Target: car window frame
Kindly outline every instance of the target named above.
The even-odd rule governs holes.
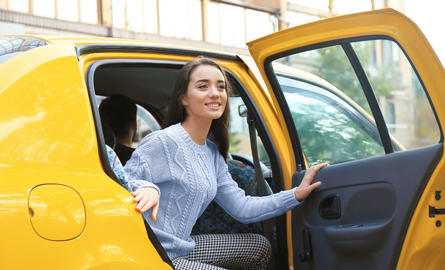
[[[361,63],[352,46],[352,42],[359,42],[373,40],[388,40],[397,44],[410,64],[424,91],[437,123],[440,133],[440,140],[436,144],[443,143],[444,139],[444,135],[442,129],[437,113],[429,94],[421,77],[403,47],[393,37],[382,35],[369,35],[367,36],[337,39],[292,49],[275,54],[267,57],[264,62],[264,68],[267,80],[270,82],[274,94],[280,106],[283,113],[283,117],[288,128],[289,134],[294,152],[296,163],[301,165],[303,170],[309,168],[303,153],[303,148],[301,147],[300,140],[287,103],[280,85],[276,77],[273,65],[273,61],[287,56],[309,51],[338,45],[342,46],[365,94],[381,138],[382,143],[384,144],[385,154],[389,154],[394,152],[389,132],[381,110],[371,85]],[[345,44],[350,45],[345,47]]]
[[[275,144],[260,112],[249,92],[239,78],[227,68],[223,67],[232,86],[242,98],[248,110],[252,112],[252,117],[254,121],[256,129],[271,160],[271,167],[273,172],[274,184],[272,188],[276,193],[284,189],[284,181],[281,163],[279,157]],[[105,171],[115,182],[117,179],[108,162],[102,128],[99,114],[95,100],[94,79],[94,73],[100,66],[108,64],[124,63],[132,63],[163,66],[168,65],[172,65],[182,67],[187,62],[181,61],[145,59],[128,59],[121,58],[117,59],[105,59],[96,61],[88,66],[85,75],[88,90],[94,118],[99,150],[99,155]],[[280,260],[287,265],[287,244],[286,214],[277,218],[277,245],[279,249],[278,255]],[[142,46],[127,46],[123,45],[115,46],[86,45],[77,50],[79,56],[89,53],[102,52],[101,48],[103,47],[104,51],[123,52],[133,52],[131,49],[141,50],[147,52]],[[204,52],[194,52],[191,56],[202,55],[218,60],[228,59],[232,61],[243,63],[241,59],[237,57],[230,57],[223,54],[221,59],[218,58],[219,54],[210,54],[208,55]],[[165,261],[168,262],[168,257],[158,250],[164,250],[156,248]],[[173,51],[172,48],[167,48],[170,55]],[[189,51],[178,50],[183,54]],[[156,48],[156,52],[159,53],[160,48]],[[150,236],[149,232],[150,241],[154,235]]]
[[[105,173],[123,188],[119,180],[112,169],[109,163],[104,136],[100,119],[100,115],[96,101],[96,96],[94,84],[94,75],[96,70],[103,65],[121,63],[142,63],[149,62],[152,64],[158,64],[162,63],[166,64],[174,64],[178,65],[178,62],[171,61],[153,60],[131,59],[102,59],[94,62],[87,67],[85,74],[85,78],[87,90],[94,122],[99,155],[99,157]],[[169,265],[174,269],[173,264],[162,246],[149,225],[145,219],[143,219],[149,240],[153,245],[163,261]],[[181,62],[183,66],[185,62]]]

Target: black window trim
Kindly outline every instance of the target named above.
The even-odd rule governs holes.
[[[342,40],[340,43],[350,62],[356,74],[364,93],[369,105],[377,127],[385,153],[385,154],[389,154],[394,152],[392,147],[390,135],[387,128],[386,122],[384,118],[376,97],[370,82],[360,61],[351,44],[351,41],[346,41]]]

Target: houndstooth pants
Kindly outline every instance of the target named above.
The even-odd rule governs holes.
[[[271,246],[269,242],[264,236],[250,233],[244,233],[240,234],[219,234],[197,235],[191,237],[197,243],[195,248],[187,257],[177,258],[172,260],[174,266],[176,270],[221,270],[231,268],[250,270],[259,270],[266,269],[271,253]]]

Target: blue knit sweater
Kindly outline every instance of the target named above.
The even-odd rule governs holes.
[[[250,223],[265,220],[283,214],[299,204],[294,195],[294,190],[285,191],[266,197],[255,197],[245,196],[245,192],[238,187],[231,177],[224,159],[213,142],[207,139],[204,146],[195,144],[180,124],[176,124],[163,130],[151,133],[142,140],[125,167],[130,186],[134,190],[144,187],[156,185],[160,191],[160,204],[156,222],[150,220],[151,210],[143,213],[144,217],[150,225],[168,255],[172,259],[188,255],[196,246],[190,235],[194,224],[213,199],[233,217],[243,223]]]

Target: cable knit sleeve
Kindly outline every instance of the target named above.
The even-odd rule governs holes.
[[[131,159],[126,164],[124,168],[128,178],[128,182],[133,191],[134,191],[140,188],[149,187],[155,188],[161,195],[160,188],[156,185],[168,179],[169,181],[169,171],[166,160],[167,160],[164,144],[161,137],[153,133],[145,137],[137,148],[133,153]],[[152,169],[156,166],[156,170]]]
[[[220,155],[216,159],[216,164],[218,181],[217,192],[215,199],[217,203],[233,217],[244,224],[261,221],[281,215],[285,213],[301,203],[296,200],[294,193],[295,189],[280,192],[269,196],[257,197],[246,196],[244,191],[237,186],[236,182],[232,179],[227,166],[222,156]]]

